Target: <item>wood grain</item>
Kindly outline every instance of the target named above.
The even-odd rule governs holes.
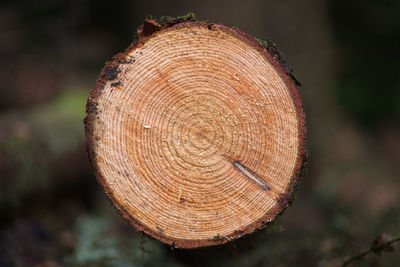
[[[96,86],[91,92],[87,106],[86,131],[88,151],[98,179],[105,192],[122,215],[138,229],[162,241],[178,247],[190,248],[224,243],[251,232],[271,221],[286,207],[303,162],[305,135],[305,120],[300,99],[294,84],[283,65],[252,37],[240,31],[224,26],[199,22],[182,22],[177,24],[157,27],[155,32],[142,37],[125,52],[117,55],[103,70]]]

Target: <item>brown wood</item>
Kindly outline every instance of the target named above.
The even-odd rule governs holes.
[[[277,56],[262,46],[252,37],[239,30],[220,25],[193,21],[161,26],[156,21],[148,21],[139,30],[140,39],[125,52],[118,55],[103,70],[96,87],[92,90],[87,104],[86,133],[89,155],[97,177],[105,192],[122,215],[138,229],[164,242],[177,247],[190,248],[224,243],[250,233],[272,221],[287,206],[294,189],[302,165],[306,130],[301,100],[287,69],[277,60]]]

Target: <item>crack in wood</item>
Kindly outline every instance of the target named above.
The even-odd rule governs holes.
[[[256,175],[253,172],[243,165],[242,165],[240,161],[234,161],[233,164],[233,166],[241,172],[241,173],[263,189],[268,191],[272,189],[263,181]]]

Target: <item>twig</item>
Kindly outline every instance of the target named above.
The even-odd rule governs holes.
[[[400,241],[400,235],[398,236],[393,238],[385,242],[384,242],[378,246],[372,246],[371,248],[361,251],[360,253],[349,258],[347,260],[343,262],[342,266],[344,267],[348,265],[352,262],[360,259],[369,254],[373,252],[381,251],[388,247],[392,244],[396,242]]]

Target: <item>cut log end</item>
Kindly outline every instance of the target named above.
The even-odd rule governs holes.
[[[305,120],[300,99],[293,80],[289,77],[288,72],[275,56],[252,37],[238,30],[225,26],[192,21],[162,26],[151,20],[141,30],[140,39],[125,52],[116,56],[103,70],[88,100],[85,123],[88,152],[97,177],[105,192],[122,215],[138,229],[161,241],[177,247],[191,248],[225,243],[252,232],[275,219],[280,212],[287,207],[302,165],[305,139]]]

